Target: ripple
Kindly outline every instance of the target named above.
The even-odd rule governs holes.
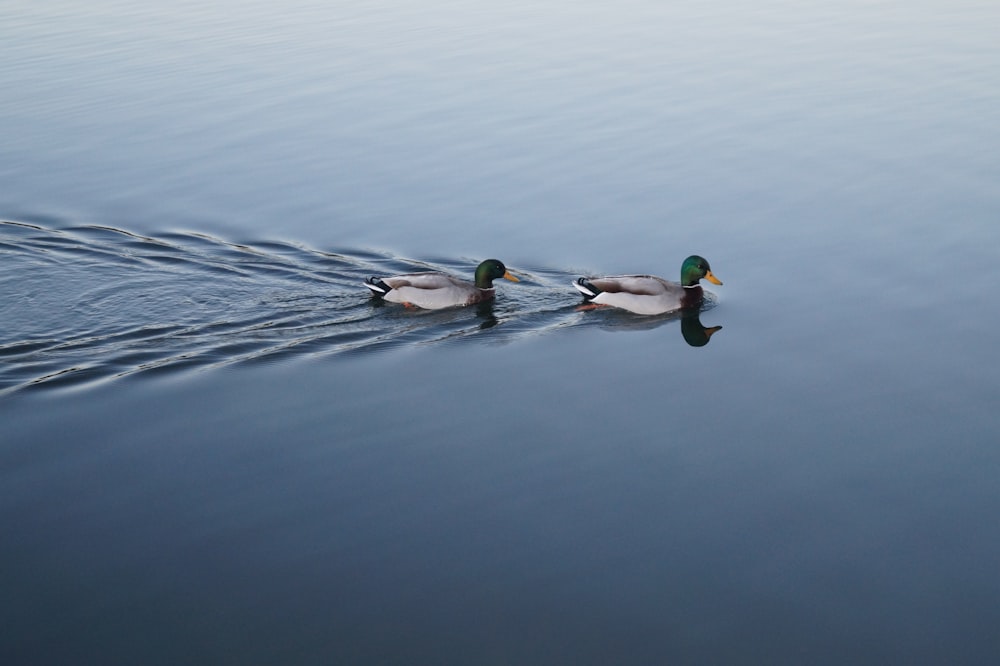
[[[106,226],[48,226],[0,220],[0,279],[4,286],[0,309],[5,325],[0,332],[0,395],[20,390],[83,386],[104,380],[247,363],[272,362],[294,356],[375,353],[398,348],[479,340],[497,344],[583,325],[612,330],[640,330],[676,322],[679,316],[641,317],[618,311],[578,312],[579,299],[568,285],[581,271],[535,266],[511,266],[522,282],[500,285],[497,301],[473,307],[438,311],[412,310],[373,300],[361,284],[367,276],[437,269],[471,277],[479,258],[411,259],[369,249],[315,249],[291,242],[270,240],[233,242],[198,232],[172,231],[154,238]]]

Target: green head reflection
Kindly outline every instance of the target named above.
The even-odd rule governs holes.
[[[681,318],[681,331],[684,339],[691,347],[701,347],[707,345],[713,335],[717,332],[722,329],[722,326],[705,327],[700,320],[700,309],[693,308],[688,311],[683,312]]]

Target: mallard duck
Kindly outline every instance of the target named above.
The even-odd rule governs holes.
[[[493,279],[503,278],[516,282],[520,281],[509,272],[501,261],[494,259],[488,259],[479,264],[475,272],[475,280],[474,284],[437,271],[422,272],[381,278],[374,276],[367,279],[364,285],[372,291],[374,296],[392,302],[428,309],[439,309],[448,307],[469,305],[494,299]]]
[[[700,306],[703,300],[703,291],[698,282],[703,278],[717,285],[722,285],[721,281],[713,275],[707,261],[698,255],[688,256],[682,264],[680,284],[649,275],[631,275],[588,278],[580,277],[572,284],[590,303],[621,308],[637,314],[651,315]]]

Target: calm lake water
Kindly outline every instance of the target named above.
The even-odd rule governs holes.
[[[994,664],[1000,651],[1000,345],[1000,219],[1000,4],[968,1],[806,3],[518,2],[176,2],[164,4],[8,1],[0,12],[0,478],[0,659],[5,664]],[[682,259],[701,253],[721,280],[698,318],[579,310],[574,277],[639,271],[677,279]],[[522,282],[500,284],[495,304],[431,313],[372,302],[361,283],[367,276],[436,268],[468,277],[483,258],[500,257]]]

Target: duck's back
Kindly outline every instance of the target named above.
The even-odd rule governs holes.
[[[589,300],[594,303],[617,307],[637,314],[650,315],[659,314],[683,308],[688,296],[687,290],[679,284],[653,275],[623,275],[587,279],[587,283],[601,292]]]
[[[387,278],[384,278],[384,282],[394,289],[399,289],[405,287],[410,287],[423,290],[444,289],[463,286],[465,283],[458,279],[443,273],[434,271],[424,272],[400,275]]]
[[[396,276],[384,280],[393,289],[383,296],[387,300],[399,303],[407,303],[426,309],[438,309],[466,305],[487,300],[493,297],[494,290],[479,289],[475,285],[442,273],[427,272]]]
[[[589,278],[588,282],[606,293],[622,293],[640,296],[661,296],[665,294],[683,294],[683,289],[679,284],[668,281],[656,276],[648,275],[623,275],[594,278]]]

